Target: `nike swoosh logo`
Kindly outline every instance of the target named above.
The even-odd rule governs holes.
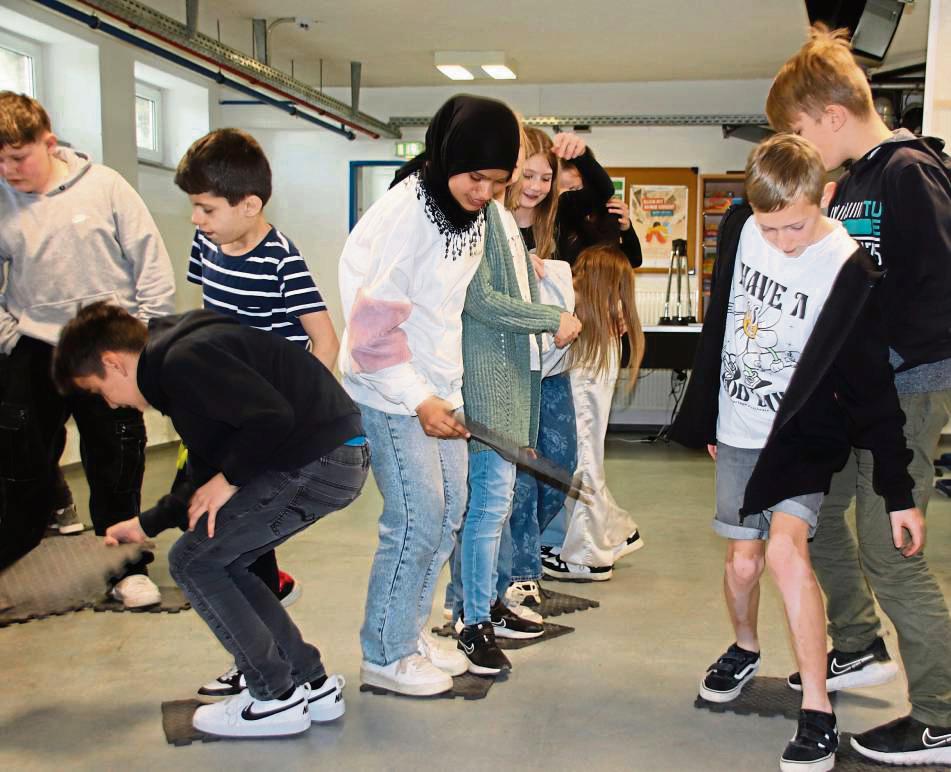
[[[308,701],[311,702],[322,699],[335,691],[336,687],[334,686],[319,694],[312,694]]]
[[[497,621],[495,620],[492,621],[493,626],[505,628],[507,626],[505,618],[502,618]]]
[[[460,641],[461,644],[463,648],[467,654],[470,654],[474,652],[475,646],[474,644],[470,645],[465,644],[465,643]]]
[[[925,747],[932,748],[951,743],[951,734],[936,736],[931,735],[930,728],[926,728],[922,735],[922,741]]]
[[[252,704],[247,705],[241,712],[242,718],[249,721],[253,721],[263,719],[284,712],[304,703],[303,697],[292,704],[261,713],[255,713],[252,709]]]
[[[845,663],[844,665],[839,665],[836,658],[833,658],[830,668],[833,675],[841,675],[861,667],[874,660],[874,655],[868,655],[857,660]]]

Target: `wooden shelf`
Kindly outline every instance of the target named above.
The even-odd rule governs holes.
[[[701,300],[698,311],[698,318],[702,320],[711,293],[702,286],[712,278],[712,272],[703,271],[704,260],[710,258],[716,247],[716,239],[705,238],[706,222],[716,222],[725,215],[725,211],[718,210],[714,211],[704,206],[704,202],[709,202],[711,196],[728,196],[735,198],[744,195],[744,173],[730,173],[726,174],[708,174],[700,175],[698,186],[697,207],[697,236],[694,241],[695,245],[695,263],[701,268],[700,287]]]

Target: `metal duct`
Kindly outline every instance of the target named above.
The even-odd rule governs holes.
[[[194,36],[197,30],[199,12],[198,5],[198,0],[186,0],[186,30],[189,37]]]
[[[268,24],[266,18],[252,18],[253,45],[255,57],[257,61],[266,65],[270,63],[268,48]]]
[[[728,115],[688,114],[686,115],[588,115],[532,116],[524,118],[524,123],[531,126],[542,127],[605,126],[617,127],[628,126],[711,126],[757,124],[767,123],[766,115]],[[402,116],[390,118],[390,124],[400,127],[426,127],[430,121],[430,116]]]
[[[90,25],[152,51],[183,66],[205,75],[209,72],[218,82],[308,119],[313,117],[281,104],[283,100],[290,100],[300,107],[311,111],[377,139],[383,137],[400,138],[399,128],[364,113],[351,112],[350,107],[287,75],[201,33],[190,36],[185,25],[134,0],[79,0],[75,1],[156,38],[165,44],[248,81],[252,86],[241,84],[221,73],[215,73],[137,36],[103,23],[95,16],[87,18],[76,9],[58,0],[33,0],[40,4],[79,19]],[[271,91],[277,97],[264,94],[262,90]],[[320,121],[326,128],[338,129]]]
[[[359,105],[361,82],[362,62],[352,61],[350,65],[351,97],[351,111],[355,113],[359,111]]]

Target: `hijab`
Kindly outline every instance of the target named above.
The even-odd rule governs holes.
[[[461,207],[449,191],[448,180],[453,175],[487,169],[513,170],[516,164],[520,141],[518,122],[509,107],[497,100],[467,95],[456,95],[448,100],[435,114],[426,132],[424,152],[397,170],[393,185],[415,173],[419,173],[418,197],[424,201],[427,216],[446,239],[446,255],[457,259],[466,244],[475,242],[481,236],[485,211],[471,212]]]

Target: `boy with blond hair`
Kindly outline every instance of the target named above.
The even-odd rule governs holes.
[[[941,140],[888,129],[875,111],[867,78],[853,57],[845,31],[816,26],[804,47],[783,66],[771,89],[765,110],[774,128],[802,135],[817,146],[827,170],[851,163],[839,182],[829,212],[872,256],[883,276],[878,294],[900,404],[906,416],[904,435],[914,457],[909,467],[917,506],[924,512],[932,490],[934,458],[941,432],[951,417],[951,201],[951,183]],[[885,504],[874,488],[872,460],[868,450],[855,447],[824,501],[818,530],[811,547],[812,561],[828,602],[829,628],[833,646],[828,655],[827,690],[874,685],[892,679],[899,669],[886,652],[872,593],[896,627],[912,705],[910,714],[856,736],[851,743],[862,755],[892,764],[951,764],[951,619],[945,599],[922,553],[909,558],[889,546]],[[856,540],[844,517],[854,497],[856,501]],[[799,673],[789,677],[790,687],[801,688]]]
[[[96,533],[101,536],[112,523],[139,514],[146,437],[143,415],[132,407],[112,411],[99,396],[58,395],[49,373],[53,347],[63,326],[76,314],[78,308],[102,299],[117,304],[144,322],[173,311],[174,283],[172,267],[157,226],[139,195],[116,171],[91,161],[86,154],[59,146],[48,115],[40,103],[26,95],[0,91],[0,328],[0,505],[0,571],[34,547],[44,534],[51,509],[67,506],[68,501],[53,502],[54,491],[69,498],[57,466],[64,446],[66,421],[72,414],[79,430],[83,465],[90,488],[90,512]],[[152,606],[161,600],[158,589],[139,565],[115,584],[111,593],[128,607]]]
[[[750,204],[732,208],[721,224],[713,292],[684,404],[671,435],[685,446],[706,447],[717,464],[714,530],[728,540],[724,578],[725,597],[736,641],[707,671],[699,686],[702,698],[721,703],[735,699],[761,666],[757,625],[760,577],[767,565],[781,593],[802,680],[803,697],[797,732],[782,754],[780,769],[822,771],[833,768],[838,742],[836,722],[825,687],[825,641],[823,599],[810,564],[808,541],[816,529],[821,501],[834,472],[845,462],[851,442],[870,449],[875,461],[875,489],[885,497],[891,521],[890,543],[908,555],[917,553],[924,543],[924,520],[912,501],[907,451],[901,429],[903,419],[888,363],[888,352],[872,300],[878,275],[868,253],[849,237],[842,225],[821,214],[832,193],[817,150],[802,138],[786,134],[773,137],[755,148],[748,161],[746,187]],[[905,528],[912,538],[905,545]]]

